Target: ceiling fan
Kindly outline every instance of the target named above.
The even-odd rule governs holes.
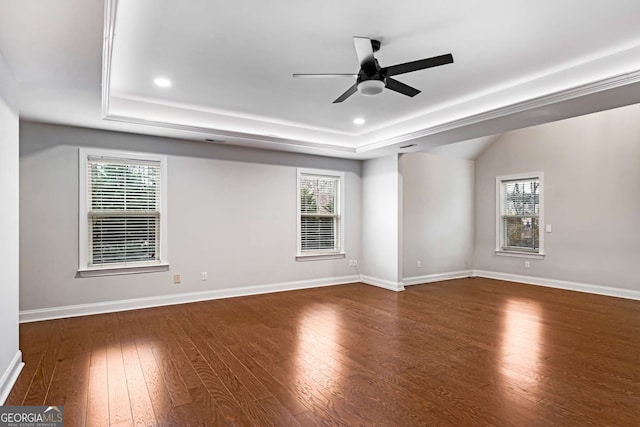
[[[293,74],[293,77],[312,78],[339,77],[356,78],[356,82],[332,103],[340,103],[344,101],[357,91],[366,96],[377,95],[386,88],[410,97],[417,95],[421,91],[390,77],[397,75],[443,65],[453,63],[453,54],[447,54],[386,67],[381,67],[374,55],[380,48],[380,41],[364,37],[353,37],[357,57],[361,68],[357,74]]]

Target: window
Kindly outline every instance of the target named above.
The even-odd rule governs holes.
[[[80,150],[80,269],[81,275],[85,272],[106,271],[111,274],[141,271],[167,266],[166,255],[166,199],[165,195],[166,183],[166,162],[164,157],[144,154],[89,150]]]
[[[497,244],[496,251],[499,255],[530,256],[536,257],[544,255],[543,248],[543,234],[539,231],[543,223],[543,174],[539,172],[530,174],[497,177],[496,182],[497,189],[498,215],[496,228],[497,232]]]
[[[339,172],[305,169],[298,169],[298,249],[297,254],[299,258],[325,258],[344,257],[343,248],[343,227],[342,214],[344,173]]]

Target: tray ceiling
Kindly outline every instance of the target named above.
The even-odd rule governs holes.
[[[416,149],[429,150],[440,145],[477,138],[516,128],[624,105],[640,101],[640,26],[640,3],[635,0],[600,2],[542,0],[534,3],[491,1],[426,2],[326,1],[318,3],[284,0],[277,3],[254,1],[232,2],[149,0],[124,1],[58,0],[49,2],[12,0],[5,6],[0,21],[0,50],[12,67],[21,85],[21,113],[26,119],[259,147],[363,159],[400,150],[403,145],[416,144]],[[348,79],[292,79],[291,73],[356,73],[359,69],[351,37],[362,36],[378,39],[383,45],[376,55],[382,67],[452,52],[455,63],[398,76],[397,79],[422,91],[412,99],[388,90],[372,98],[356,94],[339,105],[331,102],[354,82]],[[153,81],[160,76],[171,80],[171,87],[158,87]],[[356,117],[364,118],[365,124],[353,124]]]

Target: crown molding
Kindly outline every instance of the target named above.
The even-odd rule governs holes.
[[[104,7],[104,26],[102,62],[102,98],[101,109],[103,118],[107,116],[109,110],[110,88],[111,66],[113,50],[113,45],[115,33],[115,21],[117,6],[117,0],[105,0]]]
[[[566,89],[508,105],[468,116],[405,134],[361,145],[356,148],[356,152],[361,153],[420,138],[442,133],[478,123],[501,118],[507,116],[549,106],[563,102],[632,84],[640,83],[640,70],[637,70]]]
[[[102,118],[106,120],[141,125],[193,132],[202,134],[204,138],[222,139],[226,138],[237,139],[244,141],[252,141],[269,145],[262,148],[269,148],[277,150],[286,147],[296,147],[308,150],[308,149],[342,154],[355,154],[356,150],[354,148],[329,144],[302,141],[272,136],[225,130],[199,126],[181,124],[169,122],[150,120],[128,116],[112,114],[107,114]]]

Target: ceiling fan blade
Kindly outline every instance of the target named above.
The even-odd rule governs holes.
[[[326,78],[343,77],[356,78],[358,74],[293,74],[292,77],[297,78]]]
[[[391,76],[420,70],[452,63],[454,62],[451,53],[430,58],[390,66],[383,69],[386,73],[386,76]]]
[[[394,79],[387,77],[385,87],[389,89],[405,95],[411,97],[413,97],[421,92],[421,91],[414,88]]]
[[[334,101],[332,102],[335,103],[341,103],[352,95],[357,91],[357,83],[356,83],[348,89]]]
[[[373,72],[377,71],[374,55],[373,47],[370,39],[365,37],[358,37],[354,36],[354,44],[359,63],[362,69],[366,72]]]

